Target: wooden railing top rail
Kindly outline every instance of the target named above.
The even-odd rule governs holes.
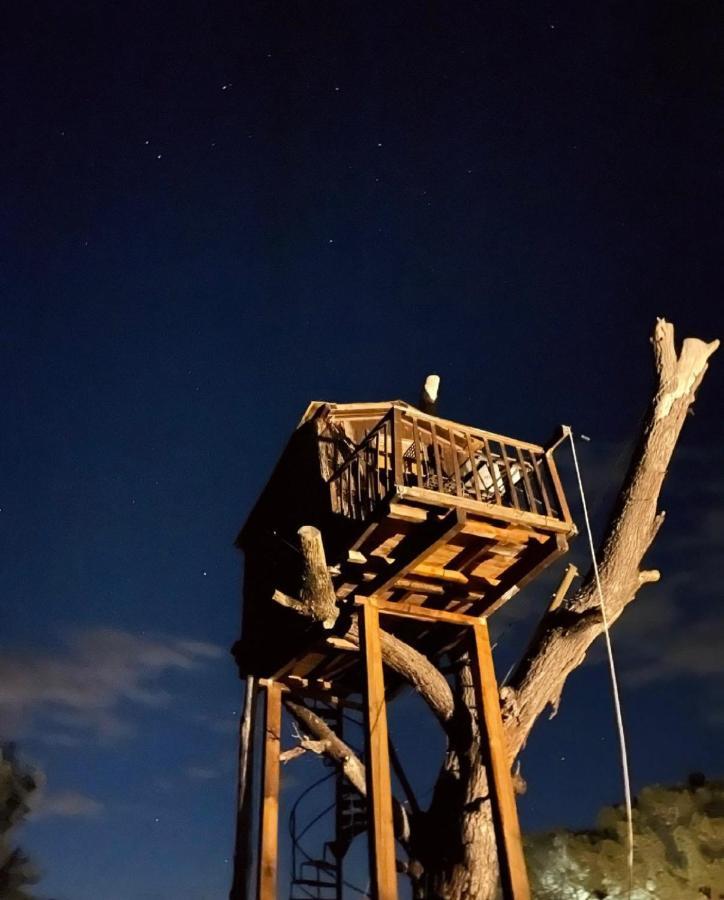
[[[399,410],[403,416],[412,420],[423,421],[441,425],[445,428],[451,428],[455,430],[469,433],[472,437],[500,442],[509,446],[525,449],[538,454],[545,453],[545,448],[540,445],[512,438],[492,432],[422,412],[414,408],[403,406],[395,406],[394,410]]]
[[[340,465],[334,471],[328,478],[328,482],[334,481],[348,467],[352,464],[361,451],[374,437],[377,432],[392,424],[394,409],[393,407],[382,418],[354,448],[352,455]]]

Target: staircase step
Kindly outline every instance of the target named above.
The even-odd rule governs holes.
[[[313,860],[309,860],[304,863],[305,866],[312,866],[321,869],[326,870],[330,870],[334,871],[337,867],[333,863],[328,860],[322,859],[315,859]]]

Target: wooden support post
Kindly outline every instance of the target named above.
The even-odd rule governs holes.
[[[373,900],[397,900],[396,852],[393,822],[391,785],[385,694],[379,627],[379,611],[373,606],[363,601],[361,606],[359,620],[362,656],[364,661],[367,799],[368,803],[368,840]]]
[[[268,681],[265,686],[265,709],[262,780],[261,819],[259,839],[259,853],[258,900],[277,900],[278,836],[280,769],[281,705],[282,685],[274,681]]]
[[[489,788],[496,836],[503,900],[530,900],[530,892],[524,857],[508,754],[502,722],[498,689],[496,681],[487,623],[483,619],[472,624],[473,636],[472,671],[474,680],[478,712],[488,740],[489,756]]]
[[[395,407],[392,412],[392,424],[393,480],[393,484],[400,485],[404,484],[402,441],[402,433],[403,429],[402,420],[402,413],[400,409]]]
[[[249,873],[252,869],[253,850],[251,844],[252,823],[254,814],[252,800],[252,780],[254,776],[253,750],[254,746],[254,727],[256,707],[256,691],[255,678],[251,675],[247,677],[243,712],[240,718],[238,762],[237,803],[233,881],[228,900],[248,900],[250,884]]]

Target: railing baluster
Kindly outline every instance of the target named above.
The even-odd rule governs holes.
[[[375,433],[375,503],[379,503],[380,495],[382,492],[382,481],[380,465],[380,431],[384,432],[385,428],[379,429],[379,427]]]
[[[471,468],[472,477],[476,500],[481,502],[481,495],[479,481],[479,475],[476,461],[472,445],[470,431],[466,431],[465,434],[467,447]],[[491,476],[493,474],[491,470]]]
[[[536,500],[529,477],[526,463],[522,454],[520,446],[515,448],[523,479],[524,487],[524,492],[526,496],[529,511],[536,512]]]
[[[532,451],[528,451],[539,488],[547,516],[554,516],[555,514],[552,509],[545,484],[543,474],[540,469],[541,460],[537,459],[535,455]]]
[[[393,425],[391,419],[385,427],[385,437],[384,446],[385,462],[386,482],[385,486],[387,495],[392,487],[392,455],[393,433]]]
[[[499,442],[502,457],[507,477],[508,485],[512,500],[515,508],[520,510],[520,505],[515,485],[513,481],[512,473],[508,458],[506,444]]]
[[[494,463],[489,443],[487,439],[483,437],[483,444],[494,491],[495,501],[498,505],[503,505],[500,489],[498,482],[497,469]]]
[[[440,451],[436,431],[436,427],[435,423],[431,421],[431,433],[437,478],[437,491],[443,492],[442,471],[440,457]]]
[[[460,469],[457,450],[456,434],[451,426],[448,430],[449,434],[454,472],[456,493],[459,498],[463,493],[462,486],[462,475]]]
[[[392,450],[393,456],[392,461],[394,477],[394,485],[403,485],[403,477],[402,472],[403,468],[402,449],[402,419],[401,412],[398,408],[393,408],[393,417],[392,421],[393,427],[392,432],[393,436],[392,445]]]
[[[362,484],[361,461],[359,453],[356,458],[356,488],[357,496],[358,518],[363,518],[363,505]]]
[[[415,456],[417,480],[417,487],[423,487],[422,460],[420,441],[420,436],[417,418],[413,416],[413,439],[415,450]]]

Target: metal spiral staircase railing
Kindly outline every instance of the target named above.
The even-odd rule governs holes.
[[[365,802],[348,782],[337,763],[325,758],[324,765],[333,767],[333,771],[320,778],[302,792],[293,805],[289,819],[289,830],[292,847],[292,875],[289,900],[341,900],[344,886],[362,896],[367,896],[367,891],[345,880],[343,876],[343,859],[354,837],[367,828],[367,816]],[[299,810],[320,786],[335,778],[335,800],[306,822],[300,823]],[[320,852],[313,856],[302,844],[302,840],[314,826],[334,811],[333,836],[325,841]],[[341,707],[333,708],[315,700],[309,707],[337,734],[341,736],[344,716]]]

